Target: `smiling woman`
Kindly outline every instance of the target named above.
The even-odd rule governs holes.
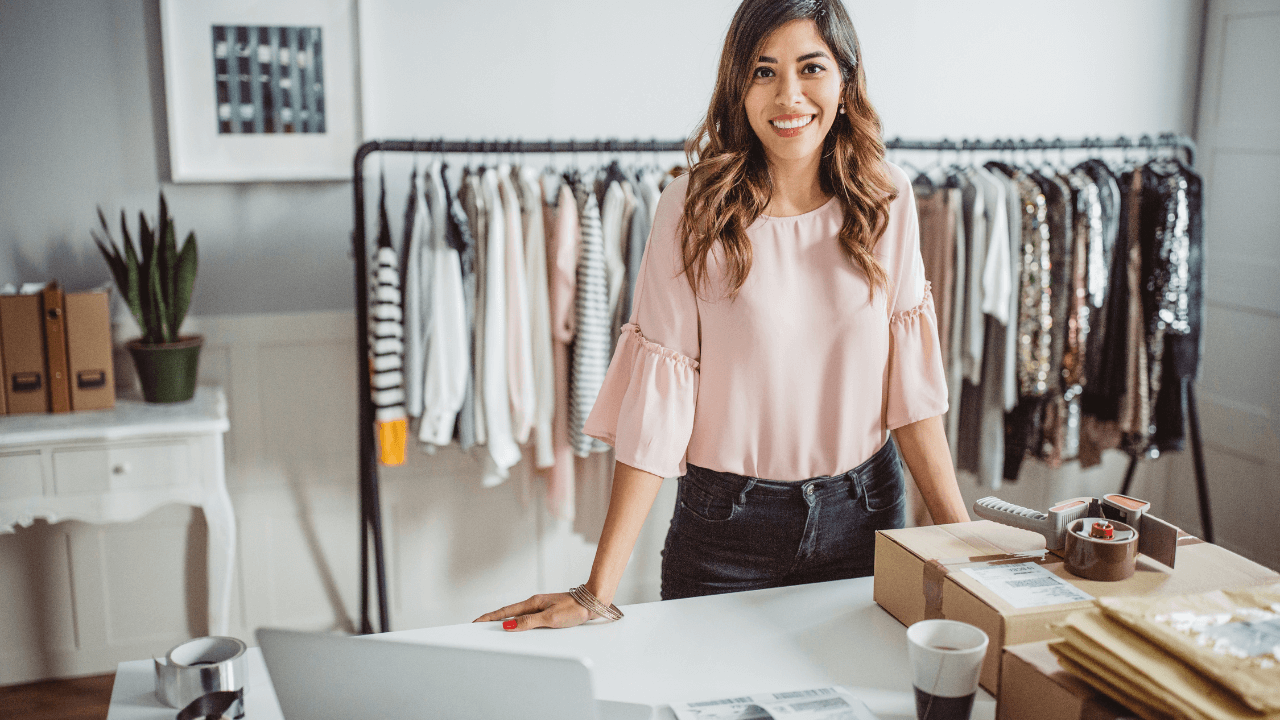
[[[905,460],[936,523],[968,520],[940,420],[949,402],[929,282],[925,280],[914,197],[905,173],[884,161],[878,116],[867,100],[856,34],[839,0],[745,0],[730,24],[708,113],[689,147],[699,160],[663,191],[638,275],[632,310],[583,432],[614,446],[617,460],[610,504],[589,580],[572,594],[540,595],[482,616],[478,621],[503,620],[507,630],[578,625],[609,605],[663,477],[679,477],[678,498],[661,559],[663,600],[871,575],[876,531],[904,525]]]
[[[846,254],[869,276],[874,289],[887,289],[887,278],[870,250],[883,230],[896,189],[884,170],[880,119],[868,99],[857,34],[841,2],[748,0],[739,7],[727,35],[709,111],[694,137],[699,161],[692,169],[683,219],[689,240],[684,249],[684,263],[698,282],[705,281],[707,254],[713,245],[721,244],[729,273],[729,295],[735,295],[751,270],[751,246],[743,233],[754,217],[794,215],[815,208],[832,196],[840,196],[845,215],[838,239]]]

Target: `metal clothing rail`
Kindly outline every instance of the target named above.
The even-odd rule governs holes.
[[[364,143],[356,151],[353,164],[354,228],[352,235],[355,270],[358,388],[358,417],[361,535],[361,635],[374,632],[369,613],[369,554],[371,545],[377,590],[380,633],[390,630],[377,458],[369,366],[368,281],[364,164],[369,155],[376,152],[405,152],[467,154],[543,154],[685,152],[686,140],[600,139],[587,141],[461,140],[377,140]],[[916,140],[897,138],[886,140],[885,149],[915,151],[1047,151],[1074,149],[1143,149],[1172,148],[1186,151],[1188,165],[1194,164],[1195,143],[1187,136],[1165,133],[1153,136],[1067,139],[1059,138],[960,139]],[[1212,542],[1213,537],[1194,383],[1187,380],[1185,395],[1204,540]],[[1132,454],[1121,492],[1128,492],[1139,456]]]
[[[1141,149],[1172,148],[1184,150],[1187,154],[1187,165],[1193,165],[1196,145],[1188,136],[1171,133],[1163,133],[1154,136],[1145,134],[1132,139],[1126,136],[1110,138],[1088,137],[1074,139],[1018,138],[984,140],[976,139],[950,140],[946,138],[926,141],[895,138],[885,141],[886,149],[897,150],[944,151],[1042,151],[1076,149]]]

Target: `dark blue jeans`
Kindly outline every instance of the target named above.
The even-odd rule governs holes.
[[[866,576],[873,573],[875,531],[905,526],[905,481],[896,445],[891,437],[872,457],[854,469],[837,476],[823,476],[795,482],[770,481],[688,465],[686,474],[680,478],[676,507],[663,550],[661,596],[665,600]]]

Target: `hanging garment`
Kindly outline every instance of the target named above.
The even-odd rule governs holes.
[[[550,241],[548,263],[550,311],[553,345],[553,359],[555,371],[555,410],[553,418],[554,466],[548,471],[547,505],[552,516],[570,520],[574,517],[575,477],[574,446],[571,442],[570,403],[570,354],[575,331],[575,304],[579,238],[577,202],[567,181],[561,184],[558,191],[558,200],[554,208],[554,229],[549,235]]]
[[[426,361],[422,420],[419,427],[419,440],[427,444],[427,449],[449,444],[466,393],[471,357],[469,346],[461,264],[457,250],[445,241],[449,200],[440,176],[441,168],[438,162],[428,170],[426,199],[433,219],[439,218],[439,222],[432,222],[429,251],[432,257],[431,266],[433,276],[430,284],[432,321]]]
[[[521,459],[521,452],[514,438],[509,393],[508,359],[507,238],[506,214],[500,194],[500,172],[489,169],[481,178],[486,216],[488,239],[484,260],[486,266],[484,336],[483,399],[488,441],[488,462],[482,482],[487,488],[501,483],[509,477],[509,469]]]
[[[475,314],[472,328],[473,348],[472,384],[474,389],[475,402],[474,409],[475,423],[474,432],[477,444],[484,445],[488,444],[486,405],[483,392],[485,368],[488,361],[484,351],[484,340],[486,336],[485,309],[487,294],[487,265],[485,261],[488,241],[487,209],[484,204],[485,193],[480,175],[468,169],[463,174],[460,190],[463,194],[462,199],[475,242]]]
[[[1056,172],[1047,171],[1037,175],[1046,193],[1048,208],[1047,220],[1050,228],[1050,297],[1052,337],[1049,382],[1049,391],[1045,399],[1041,424],[1042,434],[1039,444],[1032,446],[1033,455],[1044,460],[1052,467],[1061,466],[1067,410],[1063,382],[1063,364],[1066,348],[1068,317],[1072,303],[1071,290],[1071,271],[1073,252],[1071,189]]]
[[[424,249],[429,243],[430,221],[427,205],[419,200],[418,172],[416,165],[410,179],[410,192],[407,207],[413,214],[406,213],[402,251],[404,331],[404,373],[405,403],[408,416],[416,419],[422,415],[423,382],[425,370],[425,355],[430,319],[424,311],[425,295],[428,291],[430,270]]]
[[[513,433],[516,443],[521,444],[528,442],[536,415],[536,391],[534,385],[530,314],[521,212],[515,185],[512,180],[513,169],[502,164],[497,171],[506,228],[506,281],[507,373]]]
[[[1143,301],[1151,387],[1151,445],[1160,451],[1181,450],[1184,444],[1184,382],[1194,379],[1198,363],[1199,347],[1201,261],[1199,218],[1199,177],[1179,163],[1157,160],[1144,167],[1144,203],[1149,202],[1155,207],[1153,228],[1143,224],[1144,266]]]
[[[606,308],[611,340],[610,351],[612,350],[613,322],[626,273],[626,269],[623,254],[623,225],[626,207],[626,196],[621,183],[617,181],[609,181],[601,211],[601,225],[608,286],[608,303]]]
[[[956,207],[961,200],[958,188],[936,188],[922,177],[914,185],[921,237],[920,244],[926,275],[932,283],[937,310],[938,331],[942,355],[948,366],[952,357],[951,340],[951,322],[956,273],[955,254],[956,228]]]
[[[951,311],[949,347],[952,353],[946,366],[949,406],[944,419],[945,430],[952,458],[953,467],[958,465],[958,442],[960,419],[960,405],[964,380],[965,330],[965,317],[968,281],[967,247],[968,243],[964,221],[963,192],[959,177],[951,176],[947,178],[948,185],[956,188],[960,194],[953,206],[955,240],[952,244],[955,273]]]
[[[961,183],[963,223],[965,239],[964,279],[965,287],[962,316],[961,371],[964,380],[975,386],[981,382],[981,363],[985,330],[982,307],[982,276],[985,269],[986,250],[989,242],[988,222],[984,192],[969,169],[957,176]]]
[[[585,200],[579,202],[582,209],[580,224],[581,229],[580,252],[577,267],[575,317],[576,331],[573,344],[570,431],[575,454],[584,458],[595,449],[593,437],[583,432],[583,426],[595,403],[609,365],[609,349],[610,343],[608,274],[596,195],[584,188]]]
[[[1121,189],[1117,233],[1112,250],[1109,280],[1102,316],[1105,323],[1105,334],[1099,340],[1097,371],[1082,393],[1082,409],[1083,413],[1080,456],[1082,466],[1089,467],[1100,463],[1103,450],[1123,447],[1125,435],[1134,424],[1134,404],[1128,395],[1130,377],[1137,379],[1138,367],[1130,362],[1130,352],[1141,342],[1141,329],[1130,327],[1135,300],[1130,294],[1136,292],[1141,257],[1140,242],[1141,173],[1129,170],[1118,175],[1118,185]]]
[[[535,407],[533,427],[533,437],[535,444],[535,468],[547,468],[555,463],[552,430],[555,407],[554,362],[552,347],[548,281],[548,270],[542,194],[538,171],[530,167],[519,170],[526,257],[526,286],[528,290]]]
[[[1078,458],[1082,418],[1081,396],[1084,386],[1084,363],[1092,327],[1092,310],[1089,298],[1088,275],[1091,254],[1095,245],[1101,244],[1104,221],[1100,193],[1097,185],[1086,172],[1076,169],[1066,175],[1072,194],[1073,218],[1073,242],[1070,272],[1069,301],[1062,375],[1064,411],[1061,454],[1063,459]]]
[[[1084,390],[1082,394],[1082,407],[1088,403],[1083,399],[1089,393],[1089,388],[1096,384],[1101,371],[1103,346],[1107,331],[1106,299],[1111,282],[1111,267],[1115,243],[1119,229],[1119,218],[1120,192],[1115,177],[1105,163],[1098,160],[1087,160],[1078,167],[1088,174],[1098,188],[1100,205],[1102,213],[1102,230],[1099,242],[1091,242],[1089,247],[1087,276],[1091,331],[1086,343],[1084,365],[1082,370]]]
[[[1015,407],[1017,400],[1015,370],[1017,336],[1016,319],[1020,288],[1015,270],[1021,258],[1021,222],[1022,206],[1012,180],[1007,176],[994,170],[988,170],[988,176],[998,189],[994,199],[993,244],[988,253],[988,271],[992,268],[992,257],[1004,266],[996,271],[1007,279],[995,282],[994,289],[1000,306],[986,316],[987,333],[984,348],[981,414],[981,445],[975,469],[979,482],[993,490],[999,490],[1003,484],[1005,452],[1005,414]],[[988,291],[987,281],[992,274],[984,271],[984,292]],[[984,309],[989,306],[990,294],[984,297]]]
[[[1021,465],[1028,452],[1034,452],[1039,445],[1044,398],[1050,389],[1052,328],[1050,275],[1049,271],[1050,229],[1048,222],[1048,206],[1044,191],[1028,174],[1015,170],[1015,179],[1022,208],[1022,258],[1019,270],[1020,301],[1017,322],[1018,333],[1016,367],[1019,402],[1006,414],[1004,480],[1017,480]]]
[[[814,211],[792,217],[759,217],[745,229],[755,254],[751,277],[733,301],[723,296],[724,273],[712,266],[707,291],[695,295],[682,268],[678,227],[689,179],[677,179],[664,191],[640,272],[634,308],[584,431],[615,445],[617,461],[663,477],[682,476],[687,464],[750,477],[784,481],[845,473],[871,457],[886,443],[886,431],[945,413],[947,396],[932,295],[925,270],[911,184],[899,167],[884,165],[897,189],[885,230],[873,253],[889,276],[889,290],[872,296],[866,276],[850,263],[836,240],[844,220],[843,204],[835,197]]]
[[[986,310],[995,300],[988,297],[996,292],[992,257],[1008,257],[1007,210],[1002,185],[985,169],[976,167],[965,169],[974,191],[973,210],[975,217],[971,224],[976,234],[971,244],[975,249],[971,257],[971,287],[967,299],[969,305],[966,315],[977,309],[979,320],[971,321],[978,325],[983,336],[982,346],[969,348],[977,365],[977,378],[964,380],[960,398],[960,423],[958,435],[954,440],[958,461],[956,467],[986,479],[983,469],[984,456],[997,437],[1001,456],[1003,451],[1003,412],[991,418],[991,424],[983,421],[1000,404],[997,395],[994,408],[989,405],[990,374],[1003,368],[1003,344],[999,348],[998,359],[989,356],[996,352],[985,345],[996,331],[1002,344],[1004,331],[988,327],[989,322],[999,322],[989,316]],[[1008,303],[1007,295],[999,300],[1007,318]],[[1008,290],[1006,276],[1003,290]],[[1003,270],[1007,274],[1007,263]]]
[[[621,332],[621,327],[628,318],[621,313],[630,291],[627,286],[629,271],[628,263],[630,259],[629,245],[631,238],[631,228],[637,208],[637,196],[629,180],[623,180],[621,184],[624,194],[624,208],[620,233],[620,245],[619,252],[623,267],[623,272],[619,279],[619,287],[618,298],[614,306],[610,322],[611,332],[611,351],[615,348]]]
[[[463,340],[468,357],[467,374],[463,399],[455,429],[455,436],[461,449],[465,451],[477,444],[476,427],[476,403],[474,369],[479,358],[475,355],[474,327],[476,314],[476,276],[475,259],[476,245],[470,229],[470,222],[463,203],[465,182],[456,195],[451,191],[448,179],[448,165],[442,165],[440,177],[449,211],[448,215],[447,236],[450,245],[459,253],[465,311],[465,332]]]
[[[1127,294],[1124,392],[1121,397],[1119,416],[1120,430],[1123,436],[1121,447],[1131,452],[1138,452],[1145,448],[1151,431],[1149,363],[1142,295],[1143,274],[1142,259],[1142,225],[1150,222],[1146,216],[1156,211],[1151,202],[1144,203],[1143,169],[1139,167],[1134,170],[1129,178],[1131,192],[1133,196],[1133,206],[1129,220],[1130,239],[1128,259],[1126,265]]]
[[[1012,273],[1009,260],[1009,233],[1010,219],[1008,213],[1007,190],[1005,182],[999,179],[989,169],[979,166],[973,169],[974,177],[984,194],[984,203],[988,224],[988,234],[982,276],[982,311],[1005,326],[1009,321],[1009,296],[1012,285]]]
[[[619,302],[619,312],[614,324],[620,328],[630,318],[632,307],[636,281],[643,256],[644,249],[652,223],[652,216],[649,206],[648,192],[642,177],[634,188],[635,209],[632,214],[628,232],[626,259],[626,275]],[[658,191],[655,182],[652,187],[655,202]]]
[[[373,357],[371,378],[373,402],[381,462],[386,465],[399,465],[405,462],[407,419],[404,404],[403,376],[404,335],[398,257],[391,243],[391,235],[386,206],[385,178],[382,177],[379,201],[379,228],[373,275],[371,279],[370,324]]]

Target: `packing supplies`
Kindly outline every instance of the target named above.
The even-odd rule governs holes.
[[[1056,627],[1064,639],[1048,646],[1067,670],[1145,718],[1186,718],[1190,720],[1280,720],[1280,713],[1258,711],[1247,706],[1236,693],[1199,672],[1181,658],[1165,652],[1147,638],[1109,617],[1099,609],[1075,612]]]
[[[876,602],[906,626],[925,618],[944,618],[970,623],[985,631],[991,639],[979,684],[993,694],[999,694],[1002,647],[1056,638],[1050,625],[1066,618],[1070,613],[1091,607],[1093,598],[1104,596],[1134,597],[1201,592],[1216,589],[1244,587],[1280,581],[1280,574],[1222,548],[1185,535],[1179,541],[1176,570],[1139,554],[1134,575],[1122,581],[1093,581],[1068,573],[1062,557],[1045,551],[1045,538],[1037,533],[988,521],[882,531],[877,532],[874,589]]]
[[[1106,617],[1123,625],[1159,647],[1172,658],[1185,662],[1232,693],[1253,710],[1280,714],[1280,583],[1270,585],[1181,596],[1150,598],[1100,598],[1097,604]]]
[[[1057,658],[1048,648],[1046,641],[1005,647],[1002,657],[1001,691],[997,701],[996,720],[1025,720],[1032,717],[1041,720],[1114,720],[1131,717],[1131,712],[1081,679],[1063,669]]]

